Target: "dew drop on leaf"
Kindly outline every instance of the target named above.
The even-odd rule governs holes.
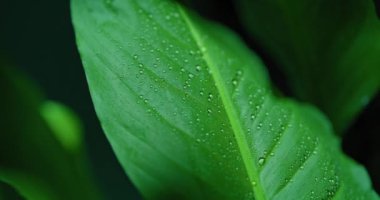
[[[233,78],[232,83],[234,86],[237,86],[238,82],[235,78],[234,80]]]
[[[197,65],[196,67],[196,71],[199,71],[197,72],[201,71],[201,66]]]
[[[260,130],[262,128],[263,124],[261,123],[259,123],[256,128],[258,129],[256,130]]]
[[[211,101],[213,97],[213,96],[210,92],[208,96],[208,101]]]
[[[265,159],[266,158],[260,157],[258,161],[258,163],[261,167],[265,162]]]

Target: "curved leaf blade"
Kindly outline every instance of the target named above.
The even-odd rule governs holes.
[[[249,51],[234,34],[217,25],[203,21],[172,1],[145,0],[141,1],[108,1],[78,0],[72,2],[72,11],[78,46],[85,69],[96,111],[108,138],[119,160],[127,173],[147,199],[320,199],[379,199],[371,188],[369,178],[361,167],[344,157],[326,119],[317,111],[311,107],[275,96],[271,93],[267,75],[260,60]],[[360,178],[355,177],[360,171]]]
[[[358,1],[354,0],[344,1],[339,0],[335,1],[326,0],[308,1],[299,0],[281,1],[239,0],[237,4],[245,26],[251,33],[254,39],[268,52],[279,67],[285,74],[295,95],[303,100],[313,103],[326,113],[331,120],[337,133],[342,133],[350,124],[355,117],[368,103],[379,90],[380,86],[380,58],[377,54],[380,50],[380,22],[376,14],[373,0]]]

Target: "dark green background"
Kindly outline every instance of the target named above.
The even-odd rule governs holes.
[[[76,111],[85,125],[87,148],[95,175],[101,186],[109,199],[140,199],[139,194],[125,175],[117,161],[101,129],[93,108],[84,73],[76,47],[73,29],[71,23],[69,1],[65,0],[50,1],[46,0],[25,1],[19,0],[2,0],[0,4],[0,57],[11,65],[20,68],[36,81],[46,94],[48,98],[64,103]],[[380,126],[378,114],[380,110],[380,98],[378,94],[348,131],[343,143],[345,151],[367,167],[378,192],[380,191]],[[208,0],[206,5],[204,0],[192,0],[194,7],[208,17],[224,23],[239,32],[247,42],[264,60],[276,85],[286,94],[292,96],[284,77],[270,59],[270,56],[246,35],[234,12],[232,0]]]
[[[45,0],[25,1],[15,0],[2,0],[0,4],[0,50],[1,56],[10,66],[16,66],[32,78],[40,87],[49,99],[57,100],[67,105],[77,113],[85,126],[87,149],[90,156],[91,165],[98,181],[109,199],[140,199],[138,193],[131,183],[118,163],[106,138],[101,129],[92,104],[82,65],[76,47],[73,28],[71,23],[69,1],[63,0],[57,0],[53,1]]]

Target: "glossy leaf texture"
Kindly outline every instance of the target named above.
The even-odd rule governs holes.
[[[314,108],[272,95],[266,72],[260,60],[246,48],[235,35],[219,25],[204,21],[173,1],[157,0],[122,1],[74,0],[72,4],[73,21],[78,45],[97,114],[104,130],[122,166],[146,199],[315,199],[378,199],[363,168],[354,163],[343,155],[326,119]]]
[[[331,120],[337,133],[342,133],[349,125],[355,117],[367,104],[378,91],[380,86],[380,51],[380,22],[376,14],[373,0],[364,0],[360,1],[354,0],[293,0],[287,1],[273,0],[269,1],[257,0],[237,0],[239,13],[247,29],[251,32],[252,38],[258,42],[276,64],[279,69],[283,70],[295,95],[301,99],[317,105]]]
[[[2,66],[0,69],[0,89],[1,93],[0,104],[1,109],[0,120],[0,182],[3,182],[14,188],[22,196],[29,200],[56,200],[79,199],[101,199],[100,193],[94,183],[87,162],[82,144],[82,134],[79,121],[75,115],[64,106],[53,102],[47,102],[33,85],[24,77],[10,68],[6,68]]]

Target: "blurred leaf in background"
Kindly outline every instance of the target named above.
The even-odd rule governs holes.
[[[81,126],[79,120],[69,109],[62,105],[51,101],[46,101],[39,91],[24,77],[12,69],[0,66],[0,89],[2,96],[0,99],[0,130],[0,181],[4,181],[17,190],[20,194],[28,199],[37,200],[94,199],[92,200],[103,199],[92,178],[91,171],[88,165],[83,146]]]
[[[117,160],[101,128],[93,107],[83,69],[75,43],[74,34],[71,22],[70,11],[70,1],[66,0],[59,0],[55,1],[45,0],[32,1],[26,0],[0,0],[0,54],[8,60],[13,65],[20,69],[36,82],[44,92],[47,98],[60,102],[74,110],[81,120],[84,131],[85,129],[84,140],[86,149],[89,154],[89,159],[96,178],[99,184],[104,191],[107,199],[140,199],[140,196],[125,174]]]
[[[295,95],[301,99],[315,104],[326,113],[333,123],[337,133],[341,133],[351,124],[353,119],[368,103],[379,90],[380,82],[380,22],[376,14],[373,0],[318,0],[314,1],[296,0],[284,1],[238,0],[238,12],[241,16],[247,29],[252,33],[252,37],[268,52],[280,70],[284,71]]]

